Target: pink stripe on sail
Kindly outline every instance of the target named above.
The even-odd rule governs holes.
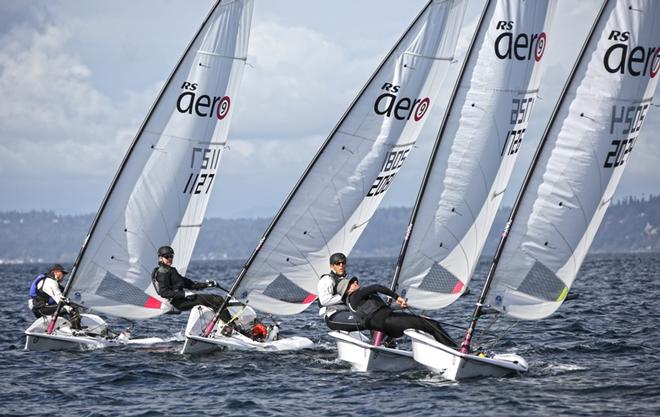
[[[161,306],[161,302],[155,298],[150,296],[144,304],[143,307],[148,308],[152,308],[159,309]]]

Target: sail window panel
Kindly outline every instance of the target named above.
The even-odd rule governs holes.
[[[264,290],[262,293],[267,296],[282,301],[293,303],[302,303],[309,299],[311,294],[304,290],[286,277],[285,275],[279,274],[276,279],[271,282]]]
[[[146,293],[139,288],[132,285],[109,272],[108,271],[96,291],[97,295],[116,301],[123,304],[129,304],[141,307],[145,305],[149,297]]]
[[[420,284],[417,288],[425,291],[441,293],[452,293],[460,291],[462,288],[462,283],[452,274],[438,263],[434,263],[430,270],[422,280]]]
[[[563,282],[548,268],[540,262],[536,261],[525,277],[520,285],[516,289],[519,291],[545,301],[559,301],[560,297],[565,297],[567,289]]]
[[[315,293],[318,278],[327,268],[327,255],[324,249],[321,253],[311,252],[302,252],[289,238],[285,237],[276,246],[267,251],[266,248],[262,249],[257,260],[252,263],[252,267],[247,271],[236,293],[242,300],[249,296],[249,292],[254,290],[262,292],[277,278],[282,275],[309,293]]]

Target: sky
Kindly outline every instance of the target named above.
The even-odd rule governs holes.
[[[117,0],[102,3],[79,0],[1,0],[0,9],[0,211],[52,210],[59,214],[88,214],[97,210],[136,131],[172,69],[210,8],[211,1]],[[230,150],[224,154],[207,217],[272,217],[329,133],[385,55],[423,7],[427,0],[255,0],[248,59],[229,136]],[[504,203],[512,202],[545,125],[601,2],[597,0],[575,1],[559,0],[544,57],[545,65],[539,96]],[[658,91],[615,197],[660,194],[658,171],[660,164],[660,95]],[[423,133],[384,200],[382,206],[412,206],[445,106],[434,105]],[[460,59],[474,29],[483,0],[470,0],[457,54]],[[442,90],[447,98],[454,80],[449,76]]]

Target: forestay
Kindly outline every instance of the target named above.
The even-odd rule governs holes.
[[[219,1],[208,16],[168,80],[133,142],[98,213],[75,267],[67,294],[74,302],[104,313],[133,319],[157,316],[168,310],[156,293],[151,282],[151,274],[156,262],[157,247],[171,244],[176,252],[175,265],[181,273],[185,273],[200,229],[227,137],[228,128],[236,105],[236,94],[246,58],[253,4],[253,0]]]
[[[489,4],[477,34],[453,102],[436,142],[413,216],[408,245],[401,251],[404,255],[398,275],[399,286],[413,306],[428,309],[441,308],[453,302],[464,292],[473,273],[506,188],[537,97],[541,65],[548,40],[545,30],[550,24],[554,10],[554,1],[521,2],[514,0],[500,0]]]
[[[235,295],[257,309],[274,314],[293,314],[303,311],[316,297],[316,287],[319,277],[328,271],[328,255],[338,251],[349,253],[375,211],[415,143],[438,93],[439,88],[452,61],[465,10],[465,0],[449,1],[430,1],[366,85],[323,145],[275,218],[241,277]]]
[[[660,3],[651,0],[609,1],[609,3],[569,85],[564,99],[546,131],[545,143],[528,175],[527,185],[521,197],[488,294],[487,302],[508,315],[523,319],[540,319],[553,313],[564,300],[591,244],[633,149],[637,144],[643,122],[651,106],[660,67]]]

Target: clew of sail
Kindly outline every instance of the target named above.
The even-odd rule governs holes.
[[[568,87],[565,96],[546,130],[537,160],[528,173],[526,184],[519,197],[517,207],[486,301],[502,312],[519,319],[541,319],[553,313],[563,302],[589,249],[633,149],[637,143],[642,125],[657,86],[660,61],[660,3],[651,0],[609,1]]]
[[[521,2],[510,0],[500,0],[489,4],[477,33],[453,102],[439,134],[416,205],[407,245],[402,249],[403,259],[395,281],[405,294],[410,305],[426,309],[442,308],[452,303],[464,292],[475,269],[508,182],[536,100],[541,72],[541,64],[547,43],[546,29],[550,24],[554,11],[554,1]]]
[[[234,295],[259,310],[274,314],[294,314],[303,311],[316,297],[316,288],[319,277],[328,271],[328,256],[334,252],[349,253],[366,226],[415,143],[452,61],[466,5],[464,0],[436,0],[428,3],[366,85],[324,143],[267,231],[240,278]]]
[[[165,313],[170,307],[155,293],[150,277],[155,264],[157,247],[170,244],[176,252],[175,265],[182,274],[186,271],[204,216],[226,140],[229,126],[236,104],[236,95],[246,58],[253,5],[253,0],[236,0],[216,3],[166,83],[129,149],[93,224],[89,235],[76,262],[67,294],[73,302],[103,313],[133,319],[153,317]]]

